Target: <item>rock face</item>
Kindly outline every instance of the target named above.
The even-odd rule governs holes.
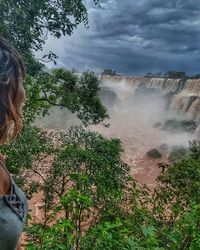
[[[156,158],[154,159],[158,158],[161,158],[162,156],[160,152],[156,149],[152,149],[150,150],[146,153],[147,155],[148,156],[152,158]]]
[[[105,86],[101,88],[100,96],[101,100],[104,104],[105,105],[109,108],[113,106],[115,103],[117,99],[117,97],[116,93],[112,91],[109,87],[105,87]]]
[[[164,124],[162,128],[163,130],[167,130],[173,132],[179,131],[182,132],[193,132],[195,131],[197,127],[196,123],[192,120],[174,120],[170,119],[172,120],[167,120]]]

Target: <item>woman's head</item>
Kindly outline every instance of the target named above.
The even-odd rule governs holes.
[[[22,116],[22,105],[25,100],[25,92],[23,87],[22,82],[25,77],[25,67],[23,59],[13,46],[9,44],[6,40],[0,37],[0,143],[5,142],[9,137],[14,138],[18,134],[21,129],[22,124],[21,120]]]

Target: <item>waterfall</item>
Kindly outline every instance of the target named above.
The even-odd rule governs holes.
[[[178,94],[174,95],[174,96],[171,103],[170,108],[173,112],[175,114],[177,114],[182,115],[187,114],[188,118],[190,118],[189,116],[192,115],[191,117],[193,119],[195,118],[192,114],[190,109],[193,104],[198,97],[198,96],[188,92],[189,91],[183,90]]]
[[[200,95],[200,79],[191,79],[187,80],[185,88],[186,89],[190,92],[193,93]]]
[[[190,79],[186,80],[178,79],[156,78],[135,77],[113,76],[102,76],[102,81],[107,87],[109,84],[116,93],[119,98],[120,102],[125,102],[123,101],[127,99],[137,90],[141,89],[151,94],[154,90],[162,96],[168,99],[168,106],[169,110],[173,115],[182,119],[190,120],[192,119],[200,125],[200,79]]]
[[[107,82],[111,82],[116,83],[125,82],[129,85],[131,85],[135,87],[137,87],[141,85],[145,85],[148,89],[149,88],[157,89],[166,93],[171,92],[177,92],[183,89],[183,80],[181,79],[174,79],[158,78],[154,78],[136,77],[132,77],[114,76],[102,76],[102,78],[101,78],[104,83]],[[199,82],[199,93],[200,91],[200,80]]]
[[[188,111],[188,113],[192,115],[193,119],[194,119],[200,122],[200,97],[198,97],[191,105]]]

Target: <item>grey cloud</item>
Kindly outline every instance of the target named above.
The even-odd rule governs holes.
[[[61,62],[68,67],[74,67],[82,69],[101,70],[105,68],[112,68],[121,73],[132,75],[133,74],[143,74],[149,71],[153,72],[158,71],[166,71],[171,69],[185,71],[190,74],[200,71],[200,59],[199,55],[200,49],[200,5],[198,0],[170,0],[166,1],[160,0],[140,0],[136,1],[130,0],[103,0],[101,10],[90,5],[90,28],[86,30],[80,27],[71,38],[64,38],[64,52],[59,54]]]

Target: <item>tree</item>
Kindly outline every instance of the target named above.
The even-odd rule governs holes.
[[[148,78],[152,78],[156,76],[152,73],[150,72],[149,72],[143,77]]]
[[[193,76],[191,76],[191,79],[200,79],[200,74],[199,73]]]
[[[100,82],[95,74],[91,72],[85,72],[79,77],[73,73],[69,71],[62,69],[54,69],[51,74],[45,72],[41,72],[35,77],[31,77],[27,78],[25,85],[28,93],[28,102],[26,106],[27,113],[29,113],[29,110],[34,110],[34,114],[30,114],[33,119],[38,114],[42,112],[44,115],[48,112],[49,108],[53,106],[57,106],[61,108],[68,108],[72,113],[76,113],[78,118],[82,120],[85,125],[92,124],[96,124],[104,120],[108,115],[105,107],[101,105],[100,96]],[[25,114],[25,119],[28,119],[28,114]]]
[[[148,78],[159,78],[163,77],[161,72],[159,72],[153,73],[149,72],[143,77]]]
[[[44,115],[48,113],[49,108],[55,105],[61,108],[67,108],[76,114],[82,120],[85,125],[93,123],[97,123],[102,121],[108,116],[106,110],[101,104],[99,94],[99,81],[93,72],[86,72],[79,78],[70,72],[62,69],[47,73],[43,71],[44,67],[40,60],[36,59],[34,55],[36,50],[42,50],[46,38],[50,35],[58,38],[62,35],[71,35],[76,27],[81,23],[88,27],[88,19],[86,6],[82,0],[53,1],[41,0],[31,1],[15,0],[0,1],[1,16],[0,17],[0,35],[8,39],[24,55],[28,69],[28,74],[24,83],[27,96],[27,101],[24,112],[24,125],[22,133],[19,138],[4,147],[1,147],[2,151],[5,152],[9,159],[14,159],[17,154],[22,155],[30,149],[30,137],[33,145],[38,145],[38,141],[41,136],[28,137],[26,129],[30,132],[35,128],[31,126],[37,116],[42,113]],[[11,160],[9,168],[11,172],[18,173],[21,167],[20,165],[12,165],[14,161]],[[44,55],[43,60],[51,61],[57,58],[51,51],[48,55]],[[21,139],[23,146],[15,149],[15,144],[19,145]],[[36,154],[37,159],[40,150],[30,151]],[[98,0],[94,0],[94,4],[99,4]],[[22,148],[27,146],[25,145],[29,145],[26,149]]]
[[[165,73],[164,76],[164,77],[169,78],[175,78],[186,79],[187,77],[186,73],[185,72],[175,71],[169,71]]]
[[[82,75],[80,80],[72,74],[63,70],[59,70],[52,74],[42,71],[43,66],[42,61],[52,61],[56,62],[56,55],[50,51],[48,55],[44,55],[42,60],[37,60],[34,55],[34,51],[42,50],[46,40],[49,35],[59,38],[62,35],[71,35],[81,22],[88,28],[88,16],[86,7],[82,0],[50,1],[44,0],[29,1],[17,0],[0,1],[1,16],[0,19],[0,35],[10,40],[13,45],[19,49],[24,56],[27,63],[29,76],[25,82],[25,86],[28,93],[28,99],[27,106],[32,105],[25,110],[34,110],[35,114],[31,113],[32,117],[41,112],[44,114],[48,113],[48,109],[54,105],[60,106],[62,108],[66,107],[73,112],[77,112],[79,118],[83,120],[84,124],[92,123],[96,123],[101,121],[108,116],[105,109],[101,104],[99,96],[99,82],[93,73],[87,73]],[[96,5],[100,4],[98,0],[93,1]],[[79,89],[80,91],[76,91],[79,84]]]
[[[59,146],[55,151],[55,160],[47,171],[48,178],[45,179],[42,188],[45,194],[43,207],[45,216],[45,220],[43,225],[35,224],[31,230],[30,240],[37,237],[38,249],[54,249],[58,244],[61,249],[80,249],[80,240],[86,228],[84,224],[91,227],[100,221],[103,217],[107,217],[115,211],[123,197],[123,192],[129,177],[129,167],[119,158],[122,151],[121,142],[117,139],[108,139],[104,138],[98,133],[87,131],[80,127],[75,127],[66,132],[62,133],[58,136]],[[31,240],[28,247],[35,245]],[[61,211],[62,219],[58,215]],[[53,225],[49,226],[49,223],[53,223]]]
[[[83,0],[52,0],[54,1],[46,0],[34,0],[29,1],[19,0],[7,0],[0,2],[1,15],[0,18],[0,35],[8,39],[24,55],[28,65],[28,72],[33,75],[34,75],[41,69],[42,65],[39,61],[35,59],[34,51],[42,50],[44,44],[49,35],[59,38],[63,35],[71,35],[80,23],[83,23],[88,28],[88,16],[86,7]],[[48,55],[43,55],[42,61],[55,61],[56,55],[50,51]],[[92,1],[97,5],[100,2],[97,0]]]
[[[115,76],[116,75],[116,71],[115,71],[111,69],[105,69],[102,73],[102,75],[108,75]]]

